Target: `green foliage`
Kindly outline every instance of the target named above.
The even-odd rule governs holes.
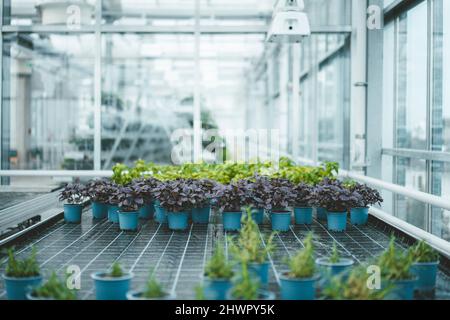
[[[113,278],[119,278],[125,275],[124,274],[124,273],[121,266],[118,262],[115,262],[112,266],[110,272],[106,275]]]
[[[147,282],[146,287],[143,293],[143,297],[149,299],[154,299],[161,298],[167,295],[160,283],[154,278],[153,274],[152,272]]]
[[[77,296],[74,290],[69,290],[65,282],[60,281],[55,272],[53,272],[47,282],[41,286],[33,290],[32,295],[36,297],[41,298],[59,300],[76,300]]]
[[[205,270],[205,275],[212,279],[231,279],[233,275],[233,268],[232,264],[227,261],[223,248],[221,243],[218,243],[215,249],[214,253],[206,265]]]
[[[257,224],[253,221],[250,208],[247,208],[247,213],[243,219],[239,236],[235,242],[233,238],[229,239],[229,250],[235,259],[243,263],[264,263],[268,257],[275,249],[273,241],[276,233],[273,233],[264,240],[260,232]]]
[[[206,300],[206,298],[204,292],[204,287],[201,285],[199,285],[195,287],[195,300]]]
[[[352,269],[346,281],[340,276],[333,277],[322,291],[323,296],[327,299],[338,300],[380,300],[384,299],[391,289],[388,287],[378,290],[369,288],[367,284],[369,274],[367,274],[365,266],[360,266]]]
[[[292,278],[299,279],[310,278],[314,276],[316,269],[314,255],[313,236],[311,232],[304,241],[304,245],[305,247],[287,261],[290,270],[288,276]]]
[[[329,262],[332,263],[338,263],[340,261],[341,257],[339,252],[337,248],[336,242],[333,243],[332,253],[330,257],[329,258]]]
[[[36,250],[34,246],[29,257],[25,258],[21,260],[17,259],[12,248],[8,249],[8,263],[5,272],[6,276],[11,277],[24,278],[29,277],[40,276],[40,268],[36,258]]]
[[[409,252],[405,252],[398,250],[395,246],[395,239],[396,238],[392,237],[388,248],[379,257],[377,263],[381,270],[382,276],[384,279],[391,280],[403,280],[410,279],[414,276],[410,273],[410,268],[413,262],[411,254]]]
[[[249,272],[247,263],[242,263],[241,267],[242,267],[241,273],[235,280],[233,288],[231,290],[231,294],[234,299],[241,300],[257,300],[259,295],[258,294],[259,288],[260,290],[260,285],[258,281],[251,277]]]
[[[410,252],[413,262],[423,263],[434,262],[439,261],[439,257],[440,257],[439,253],[430,246],[424,241],[420,241],[415,245],[410,248]]]

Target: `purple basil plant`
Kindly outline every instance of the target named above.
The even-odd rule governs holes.
[[[192,184],[192,180],[181,179],[177,179],[177,180],[162,182],[154,189],[154,197],[160,202],[160,206],[170,212],[176,213],[177,212],[184,212],[189,210],[193,208],[195,204],[195,198],[194,198],[196,187]]]
[[[333,180],[326,178],[314,188],[314,206],[326,208],[330,212],[345,212],[354,207],[357,207],[359,203],[361,203],[362,198],[360,194],[345,187],[341,181],[337,180]]]
[[[240,212],[243,205],[244,207],[247,197],[245,188],[237,183],[233,183],[228,185],[217,185],[214,191],[214,196],[215,200],[214,206],[218,208],[222,212]]]
[[[294,199],[291,204],[292,207],[301,208],[305,208],[313,206],[314,200],[315,200],[314,191],[314,187],[310,185],[303,183],[299,183],[301,184],[298,184],[293,187]]]
[[[211,199],[212,199],[214,195],[214,191],[217,185],[215,181],[207,179],[202,179],[196,180],[191,181],[192,191],[191,195],[192,197],[192,204],[194,208],[204,208],[209,207],[211,203]]]
[[[145,203],[142,194],[137,191],[131,184],[126,186],[120,187],[118,197],[118,206],[122,212],[134,212],[138,211],[140,207],[142,207]]]
[[[349,189],[353,192],[359,193],[358,194],[362,197],[356,206],[357,207],[367,207],[373,205],[380,205],[383,201],[383,199],[378,191],[364,184],[356,183],[355,181],[355,183],[351,185]]]
[[[82,204],[88,196],[86,188],[81,184],[69,184],[65,186],[65,188],[60,192],[59,197],[59,201],[64,201],[69,204]]]
[[[106,204],[109,202],[109,190],[111,183],[111,181],[106,179],[97,179],[95,180],[91,180],[86,186],[87,193],[91,201]]]
[[[145,204],[151,204],[154,199],[154,191],[160,183],[157,179],[151,178],[143,178],[132,181],[132,186],[135,190],[138,193],[143,197]]]
[[[269,187],[269,192],[266,197],[266,209],[275,212],[280,212],[284,211],[293,203],[295,198],[294,187],[293,183],[286,179],[278,178],[264,178],[268,179]]]

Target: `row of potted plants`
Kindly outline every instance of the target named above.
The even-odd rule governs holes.
[[[291,223],[291,207],[293,210],[296,224],[311,224],[313,219],[313,207],[317,208],[317,219],[327,219],[329,231],[342,231],[346,229],[348,212],[350,212],[350,222],[356,225],[366,224],[368,217],[368,207],[383,201],[378,191],[362,184],[344,182],[334,179],[326,178],[314,186],[303,183],[295,184],[287,179],[255,175],[255,176],[224,185],[208,179],[180,179],[161,181],[154,178],[139,178],[125,185],[119,185],[110,180],[94,180],[83,186],[79,184],[69,185],[61,192],[60,200],[65,202],[65,220],[72,223],[81,223],[82,203],[88,199],[92,200],[92,212],[95,219],[107,218],[114,223],[119,223],[122,230],[136,230],[138,226],[138,218],[149,219],[154,216],[159,223],[168,223],[170,230],[185,230],[191,216],[194,223],[208,223],[212,206],[222,212],[224,229],[230,231],[240,230],[243,206],[252,206],[254,220],[259,224],[263,222],[265,211],[270,214],[273,231],[287,232]]]
[[[391,240],[389,247],[373,261],[367,264],[380,266],[382,285],[379,290],[371,289],[367,286],[367,265],[353,266],[353,260],[341,257],[335,245],[329,257],[315,258],[313,235],[309,234],[303,241],[304,247],[286,260],[288,271],[279,274],[281,299],[292,300],[312,300],[319,296],[328,299],[356,299],[360,300],[379,299],[413,299],[414,290],[429,292],[435,288],[439,261],[439,254],[424,242],[419,242],[407,251],[401,251],[395,247],[395,238]],[[276,232],[264,239],[258,230],[257,224],[252,221],[250,214],[245,217],[244,225],[238,236],[227,239],[229,244],[230,260],[219,243],[205,267],[205,278],[201,295],[207,300],[222,300],[226,299],[239,300],[274,299],[275,295],[267,290],[269,277],[269,264],[268,260],[274,249],[273,240]],[[68,289],[66,283],[59,280],[54,272],[44,284],[34,247],[32,253],[24,259],[18,259],[11,248],[8,252],[8,263],[3,277],[8,299],[13,300],[77,300],[76,291]],[[145,287],[138,291],[130,290],[133,273],[123,271],[119,263],[114,263],[107,271],[96,272],[91,275],[95,285],[95,295],[97,300],[119,300],[174,299],[176,295],[166,292],[151,273]]]

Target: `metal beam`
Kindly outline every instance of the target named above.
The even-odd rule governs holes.
[[[450,153],[446,152],[430,151],[425,150],[405,149],[395,149],[384,148],[381,153],[388,156],[408,158],[418,159],[425,160],[443,162],[450,162]]]

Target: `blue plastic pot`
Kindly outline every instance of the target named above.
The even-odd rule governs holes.
[[[332,231],[341,232],[345,231],[346,229],[347,216],[347,212],[328,212],[327,216],[328,226],[328,230]]]
[[[433,291],[436,285],[437,272],[438,268],[439,262],[430,262],[428,263],[415,263],[411,266],[411,270],[410,270],[413,275],[417,277],[415,289],[422,292],[428,292]]]
[[[106,218],[108,213],[108,205],[106,204],[101,203],[97,202],[92,202],[92,210],[93,218],[98,220]]]
[[[116,205],[109,205],[108,208],[108,220],[113,223],[119,223],[119,207]]]
[[[4,279],[7,297],[10,300],[27,300],[27,295],[32,289],[41,285],[42,281],[42,276],[38,276],[22,278],[10,277],[3,274],[3,279]]]
[[[154,207],[155,209],[155,213],[154,218],[158,223],[163,224],[167,223],[167,217],[166,210],[162,207],[155,203]]]
[[[209,300],[225,300],[226,298],[227,292],[231,289],[232,285],[232,282],[228,279],[215,279],[205,278],[203,283],[204,289],[204,294],[206,299]]]
[[[264,219],[264,209],[251,209],[251,213],[252,219],[255,223],[259,225],[263,223]]]
[[[240,230],[241,226],[241,224],[242,212],[240,211],[238,212],[223,212],[222,217],[223,215],[223,226],[224,230],[229,231],[235,231]]]
[[[327,220],[327,209],[323,208],[316,208],[316,217],[318,220],[325,221]]]
[[[313,220],[313,208],[305,207],[301,207],[303,208],[294,208],[295,223],[301,225],[311,225]]]
[[[414,289],[417,281],[417,277],[412,279],[402,280],[389,281],[387,285],[390,286],[391,289],[388,294],[387,293],[386,299],[391,300],[413,300],[414,298]]]
[[[73,223],[77,224],[81,223],[82,209],[82,205],[78,204],[64,204],[64,218],[67,223]]]
[[[258,292],[258,296],[257,300],[275,300],[275,294],[272,292],[264,290],[259,290]],[[236,299],[232,294],[232,289],[230,289],[227,294],[227,300],[243,300],[241,299]]]
[[[139,213],[137,212],[123,212],[119,211],[119,226],[121,230],[126,231],[135,231],[138,229]]]
[[[269,262],[266,262],[262,263],[249,263],[248,265],[248,269],[249,273],[257,278],[262,286],[267,286],[269,281]]]
[[[297,279],[288,277],[286,274],[280,275],[281,289],[280,287],[281,298],[284,300],[315,300],[316,286],[317,277],[308,278],[304,279]]]
[[[91,275],[95,285],[95,294],[97,300],[127,300],[127,294],[129,291],[131,280],[133,278],[133,274],[129,273],[121,277],[115,278],[111,277],[107,277],[105,272],[98,272]]]
[[[352,208],[350,212],[350,218],[351,224],[356,225],[363,225],[367,224],[369,215],[369,208],[365,207],[366,208]]]
[[[139,209],[139,218],[142,219],[147,220],[151,219],[154,215],[155,211],[153,204],[147,204],[145,205]]]
[[[323,258],[319,258],[315,261],[319,268],[322,279],[321,284],[322,286],[326,286],[331,278],[337,276],[341,275],[345,277],[345,275],[349,272],[354,263],[352,259],[345,258],[341,258],[339,262],[335,263],[330,262],[328,257]]]
[[[174,230],[186,230],[188,227],[189,213],[187,212],[179,212],[173,213],[175,212],[169,212],[167,215],[169,229]]]
[[[210,207],[207,207],[203,208],[196,208],[192,209],[192,219],[193,223],[200,224],[207,224],[209,223],[210,213]]]
[[[271,214],[272,230],[281,232],[285,232],[289,231],[289,229],[291,222],[291,212],[287,211],[283,211],[281,212],[272,212]]]
[[[163,300],[175,300],[176,297],[175,294],[170,294],[166,293],[164,297],[158,298],[154,298],[150,299],[143,297],[143,291],[131,291],[127,293],[127,299],[130,300],[156,300],[154,301]]]

